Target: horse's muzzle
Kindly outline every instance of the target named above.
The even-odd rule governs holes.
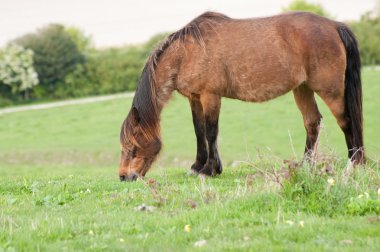
[[[125,175],[119,176],[121,182],[130,181],[135,181],[138,177],[139,176],[135,173],[131,173],[133,174],[127,176]]]

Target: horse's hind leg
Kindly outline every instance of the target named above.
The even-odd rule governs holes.
[[[314,96],[314,92],[310,88],[305,85],[307,84],[302,84],[293,90],[294,97],[297,105],[302,114],[307,135],[306,141],[305,152],[304,158],[309,158],[313,159],[314,152],[316,151],[316,143],[318,138],[320,122],[322,117],[318,109],[316,101]]]
[[[214,176],[222,173],[222,166],[221,161],[219,157],[217,146],[218,126],[218,122],[221,103],[221,97],[216,95],[208,94],[201,94],[201,101],[205,118],[206,133],[206,137],[208,145],[208,158],[206,163],[200,172],[202,174],[210,176]]]
[[[208,157],[206,138],[205,125],[205,117],[204,117],[202,105],[200,101],[199,94],[198,96],[192,95],[189,99],[192,112],[193,123],[197,141],[197,150],[196,159],[194,163],[191,167],[192,171],[198,172],[202,169],[206,162]]]
[[[348,158],[356,164],[364,164],[364,159],[363,144],[361,143],[358,147],[353,144],[355,139],[353,138],[355,137],[354,132],[350,129],[349,125],[350,119],[346,116],[345,109],[344,93],[343,88],[338,92],[318,92],[318,94],[324,101],[336,119],[339,126],[344,133],[347,146],[348,150]],[[360,135],[359,138],[362,139],[362,135]]]

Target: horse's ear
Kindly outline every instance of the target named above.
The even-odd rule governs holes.
[[[132,107],[131,112],[132,118],[134,125],[136,125],[140,122],[140,118],[139,113],[136,107]]]

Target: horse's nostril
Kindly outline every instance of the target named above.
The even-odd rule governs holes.
[[[126,180],[126,176],[122,175],[123,176],[119,176],[121,182],[125,182]]]
[[[138,177],[138,175],[137,174],[133,174],[131,178],[132,181],[135,181]]]

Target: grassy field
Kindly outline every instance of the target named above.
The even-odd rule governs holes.
[[[324,154],[316,166],[305,165],[294,170],[294,163],[282,160],[300,160],[304,146],[305,134],[301,117],[290,94],[265,104],[252,104],[223,99],[220,126],[219,146],[225,169],[221,176],[211,179],[204,179],[188,175],[188,169],[195,156],[195,140],[188,103],[184,98],[177,95],[168,105],[162,116],[162,124],[164,148],[160,158],[145,180],[134,183],[118,183],[117,168],[119,149],[118,137],[120,125],[130,106],[131,99],[119,99],[91,104],[76,105],[44,110],[22,112],[0,116],[0,251],[50,251],[59,250],[78,251],[143,250],[170,251],[198,249],[202,250],[313,251],[380,251],[380,245],[380,172],[379,168],[380,144],[379,87],[380,72],[366,69],[363,74],[365,133],[365,143],[370,160],[364,169],[351,169],[346,164],[344,138],[327,108],[319,101],[321,111],[324,116],[324,127],[321,137],[321,150]]]

